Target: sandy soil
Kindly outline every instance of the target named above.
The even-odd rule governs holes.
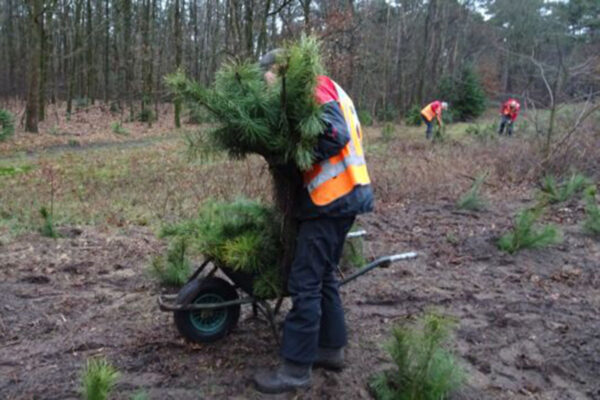
[[[189,345],[178,335],[170,314],[159,312],[155,297],[161,291],[145,274],[149,257],[162,251],[164,247],[146,228],[127,228],[119,231],[94,228],[63,227],[64,238],[53,240],[31,233],[0,246],[0,397],[4,399],[79,399],[79,376],[86,359],[103,354],[122,372],[114,398],[125,399],[142,387],[152,399],[256,399],[260,398],[345,399],[371,398],[365,385],[371,373],[390,367],[383,347],[393,325],[432,307],[459,318],[455,347],[468,374],[468,383],[453,399],[600,399],[600,243],[581,234],[582,209],[578,204],[553,208],[549,218],[561,222],[565,238],[563,243],[548,249],[522,252],[512,257],[499,252],[494,245],[495,238],[509,226],[511,214],[525,202],[502,203],[500,195],[484,213],[456,212],[450,199],[441,199],[435,204],[379,204],[377,212],[363,217],[362,224],[368,231],[367,247],[370,257],[416,249],[422,255],[416,260],[397,264],[387,269],[379,269],[343,288],[343,294],[350,334],[348,368],[339,374],[315,370],[312,390],[294,395],[264,397],[256,393],[248,380],[256,369],[277,363],[277,347],[266,323],[244,310],[237,328],[225,339],[212,345]]]

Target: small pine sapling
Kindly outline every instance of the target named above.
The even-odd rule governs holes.
[[[117,379],[119,378],[120,374],[106,359],[92,359],[87,361],[87,363],[82,375],[82,392],[84,400],[107,400],[116,383]]]
[[[513,254],[523,249],[531,249],[544,247],[561,242],[562,238],[560,232],[557,227],[551,224],[536,227],[534,226],[541,215],[543,208],[529,209],[520,211],[515,218],[513,225],[513,229],[506,233],[498,240],[497,245],[500,250]]]
[[[139,112],[137,116],[137,120],[140,122],[145,122],[149,124],[150,126],[155,120],[155,115],[152,109],[148,107],[143,107]]]
[[[190,275],[191,266],[186,256],[187,250],[187,241],[185,237],[176,237],[169,245],[166,256],[158,256],[153,259],[150,268],[150,272],[162,285],[172,287],[180,287],[185,284]]]
[[[555,177],[551,175],[548,175],[544,177],[541,184],[542,200],[546,201],[553,204],[560,203],[567,201],[585,189],[591,183],[590,179],[579,173],[573,173],[568,179],[558,184]]]
[[[57,238],[60,236],[54,227],[53,218],[52,212],[45,207],[40,207],[40,214],[42,218],[42,225],[39,230],[41,235],[45,237],[53,238]]]
[[[586,205],[585,209],[586,213],[586,218],[583,225],[584,231],[591,236],[600,237],[600,208],[597,203],[596,198],[596,194],[597,190],[595,186],[590,186],[585,190],[584,195]]]
[[[372,126],[374,122],[371,113],[367,110],[363,109],[358,111],[358,117],[360,122],[362,126]]]
[[[116,121],[111,124],[111,126],[112,132],[118,135],[127,136],[129,135],[129,131],[124,127],[120,121]]]
[[[406,125],[413,126],[418,126],[422,124],[423,123],[423,119],[421,115],[421,107],[418,106],[420,105],[413,105],[407,112],[404,118]]]
[[[381,134],[384,141],[389,141],[394,138],[396,131],[394,124],[391,122],[386,122],[383,127],[382,130]]]
[[[480,194],[481,187],[488,175],[487,171],[486,173],[479,175],[475,180],[472,186],[458,201],[456,205],[458,209],[463,210],[478,211],[484,209],[486,205]]]
[[[445,399],[450,394],[458,389],[464,381],[464,373],[449,348],[455,322],[450,319],[435,313],[428,313],[412,324],[408,324],[394,328],[392,341],[387,345],[387,349],[395,365],[394,369],[377,374],[370,379],[369,386],[376,400],[432,400]]]

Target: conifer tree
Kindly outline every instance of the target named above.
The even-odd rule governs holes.
[[[449,77],[442,78],[438,86],[438,91],[439,97],[450,104],[449,112],[451,113],[453,118],[463,121],[480,116],[485,111],[486,103],[486,96],[478,77],[476,73],[472,67],[467,65],[462,69],[460,79],[453,79]]]
[[[313,37],[303,37],[299,42],[289,44],[279,58],[278,81],[273,85],[267,85],[263,78],[263,73],[257,64],[246,61],[229,61],[218,71],[213,87],[206,88],[187,78],[180,72],[167,77],[167,81],[176,94],[185,100],[205,107],[218,121],[217,127],[206,133],[198,132],[190,145],[201,152],[210,151],[225,151],[234,158],[242,158],[250,154],[260,154],[268,164],[272,179],[275,205],[282,215],[281,240],[282,255],[279,264],[285,271],[291,262],[293,255],[296,230],[295,211],[302,186],[301,171],[309,169],[313,162],[312,150],[316,144],[318,135],[322,132],[321,110],[314,96],[318,75],[322,73],[318,42]]]

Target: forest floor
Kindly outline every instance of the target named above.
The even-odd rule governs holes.
[[[517,158],[525,143],[519,138],[495,140],[484,144],[466,141],[432,146],[421,138],[422,129],[399,127],[397,136],[384,143],[378,138],[368,140],[369,165],[378,200],[376,212],[360,217],[360,224],[368,233],[365,244],[367,258],[413,250],[419,252],[419,258],[374,271],[341,289],[349,328],[348,367],[340,373],[315,370],[313,389],[293,395],[263,396],[254,391],[249,379],[258,368],[277,364],[277,346],[265,320],[253,318],[249,309],[244,309],[237,328],[226,338],[212,345],[187,344],[176,331],[171,314],[159,312],[155,298],[163,290],[147,275],[150,258],[163,252],[166,244],[154,235],[161,222],[193,215],[199,202],[208,197],[268,197],[268,181],[258,159],[233,162],[219,158],[203,164],[189,163],[182,157],[184,145],[176,133],[133,133],[136,141],[163,135],[168,140],[149,141],[142,146],[95,147],[101,136],[80,147],[46,151],[60,142],[43,133],[28,154],[23,152],[23,133],[4,145],[0,165],[0,215],[0,399],[80,399],[80,376],[87,359],[104,355],[121,373],[113,398],[125,400],[141,389],[152,399],[369,399],[367,383],[373,373],[392,367],[383,345],[390,339],[393,327],[433,308],[458,320],[454,348],[467,375],[467,383],[452,399],[600,399],[600,242],[582,234],[583,204],[579,199],[551,207],[543,219],[557,224],[563,232],[563,243],[543,249],[525,250],[512,256],[497,250],[495,242],[510,226],[514,213],[535,202],[535,185],[518,177],[521,166],[506,166],[506,152]],[[457,211],[456,200],[470,185],[471,178],[484,169],[491,173],[482,191],[488,206],[481,212]],[[41,224],[37,209],[51,203],[61,238],[44,238],[36,231]],[[232,168],[261,171],[230,177]],[[377,129],[366,129],[366,135],[377,136]]]

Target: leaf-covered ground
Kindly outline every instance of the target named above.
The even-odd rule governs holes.
[[[519,205],[502,204],[481,214],[457,213],[448,201],[424,206],[416,203],[380,206],[377,212],[362,219],[363,226],[369,231],[367,250],[372,256],[417,249],[421,258],[375,271],[342,289],[350,334],[349,367],[340,374],[315,371],[313,388],[298,398],[370,398],[365,385],[371,373],[390,366],[383,347],[393,325],[432,307],[459,318],[456,349],[468,373],[468,384],[455,399],[592,399],[600,397],[598,353],[600,349],[600,289],[600,245],[580,233],[578,205],[556,211],[566,227],[565,243],[547,250],[525,251],[513,257],[498,253],[492,240],[510,221],[504,214]],[[173,326],[171,315],[158,311],[155,298],[159,291],[146,274],[147,259],[164,248],[147,228],[101,230],[93,228],[62,228],[65,238],[54,240],[29,233],[0,248],[0,299],[0,394],[7,399],[62,399],[78,397],[79,374],[87,358],[104,354],[122,373],[115,398],[126,398],[141,387],[153,398],[206,399],[260,398],[248,381],[255,369],[277,363],[277,347],[265,321],[252,319],[249,310],[244,311],[237,329],[227,338],[213,345],[187,345]]]
[[[194,215],[198,203],[209,197],[231,199],[239,195],[268,198],[268,172],[257,158],[237,162],[215,159],[205,163],[188,163],[176,135],[168,134],[167,139],[143,142],[154,134],[130,126],[132,137],[115,139],[121,144],[102,145],[108,130],[91,131],[89,141],[76,148],[67,144],[70,137],[45,133],[38,137],[18,133],[0,148],[0,394],[1,399],[79,399],[80,374],[88,357],[105,356],[121,373],[114,398],[127,399],[141,388],[153,399],[260,399],[249,382],[256,369],[277,364],[277,345],[265,321],[253,318],[249,309],[244,309],[238,327],[225,339],[212,345],[189,345],[178,335],[170,314],[159,312],[155,297],[162,291],[146,273],[150,258],[165,251],[165,243],[154,236],[161,222]],[[334,399],[369,398],[367,383],[370,375],[391,366],[382,344],[388,340],[393,326],[432,308],[458,318],[455,350],[468,374],[467,384],[453,399],[600,399],[600,242],[582,234],[583,202],[579,199],[550,207],[542,218],[560,225],[565,240],[560,245],[508,255],[497,251],[494,241],[509,228],[515,212],[535,202],[533,144],[519,137],[508,140],[471,141],[468,137],[433,145],[422,140],[422,128],[399,127],[397,136],[383,142],[378,128],[366,128],[368,162],[377,196],[377,212],[361,217],[361,226],[367,230],[366,253],[368,258],[411,250],[419,252],[420,258],[374,271],[342,289],[350,336],[347,368],[339,374],[315,370],[313,388],[307,392],[270,398]],[[490,175],[481,188],[488,207],[482,212],[456,211],[455,202],[479,173],[487,171]],[[36,233],[41,224],[38,209],[52,203],[61,238],[51,240]],[[81,124],[97,124],[99,119],[81,116]],[[597,171],[594,163],[585,173]],[[18,153],[27,148],[32,154]]]

